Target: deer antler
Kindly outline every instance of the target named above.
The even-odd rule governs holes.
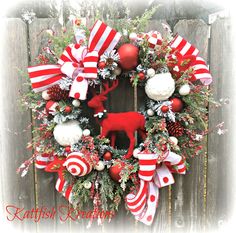
[[[112,82],[112,85],[113,86],[109,87],[109,82],[104,83],[103,85],[104,89],[102,91],[100,95],[106,95],[111,91],[113,90],[118,86],[119,82],[117,79]]]

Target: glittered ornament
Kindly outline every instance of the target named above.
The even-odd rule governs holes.
[[[75,107],[79,107],[81,103],[80,102],[79,100],[75,99],[72,101],[72,105]]]
[[[157,74],[153,77],[149,79],[148,80],[145,86],[145,91],[148,97],[156,101],[165,100],[169,98],[173,93],[175,89],[175,82],[170,73],[159,73],[161,74]]]
[[[120,58],[119,63],[122,69],[127,70],[131,70],[137,66],[138,64],[138,57],[139,51],[138,47],[135,46],[131,44],[124,44],[118,49],[118,53]]]
[[[172,98],[170,99],[171,103],[172,111],[175,112],[180,112],[183,108],[183,104],[182,100],[176,97],[174,98]]]
[[[98,65],[99,69],[104,69],[106,67],[106,63],[103,61],[99,62]]]
[[[134,158],[138,158],[138,154],[141,152],[139,148],[135,148],[133,151],[133,156]]]
[[[50,95],[49,95],[47,90],[46,90],[42,92],[42,98],[45,100],[50,100]]]
[[[144,80],[145,78],[145,74],[143,72],[140,72],[139,74],[138,72],[139,80]]]
[[[119,181],[121,178],[120,174],[123,168],[124,167],[120,164],[118,164],[111,166],[109,169],[109,174],[113,180],[119,182]]]
[[[67,113],[70,113],[72,110],[73,109],[69,106],[66,106],[64,111]]]
[[[82,130],[79,125],[79,122],[75,120],[69,120],[71,121],[64,122],[60,124],[56,125],[53,132],[55,140],[62,146],[67,146],[72,145],[76,143],[81,139],[82,135]]]
[[[165,105],[164,104],[161,108],[161,110],[163,113],[167,113],[169,111],[169,107]]]
[[[147,77],[151,78],[152,77],[155,75],[155,70],[152,68],[151,68],[147,70]]]
[[[179,94],[183,96],[188,95],[189,94],[191,89],[189,85],[187,84],[185,84],[181,86],[179,90]]]
[[[170,135],[176,137],[182,136],[184,133],[184,129],[183,127],[179,121],[175,121],[177,122],[168,122],[167,125],[167,129]]]
[[[154,112],[152,109],[148,109],[147,111],[147,115],[150,116],[154,116],[155,113]]]
[[[104,170],[105,166],[103,162],[101,161],[97,161],[99,162],[95,165],[95,169],[98,171],[100,171]]]
[[[112,159],[112,153],[110,151],[106,151],[103,156],[104,160],[109,161]]]
[[[47,90],[48,94],[50,97],[50,99],[54,101],[67,100],[69,96],[69,91],[66,90],[62,90],[58,84],[56,85],[55,85],[51,87]]]
[[[85,136],[85,137],[90,135],[90,130],[89,129],[85,129],[84,131],[83,129],[83,136]]]

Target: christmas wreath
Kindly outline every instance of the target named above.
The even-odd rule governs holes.
[[[185,174],[187,166],[186,159],[202,153],[202,144],[207,133],[207,105],[210,99],[210,93],[208,87],[212,80],[209,70],[204,60],[198,56],[200,51],[179,35],[173,36],[169,28],[164,25],[168,35],[164,38],[158,31],[151,31],[147,33],[128,31],[121,33],[98,20],[90,30],[83,26],[80,19],[74,19],[73,24],[73,32],[65,29],[61,36],[48,29],[49,36],[48,43],[36,59],[36,65],[27,68],[32,87],[31,91],[24,96],[23,101],[32,111],[36,121],[33,132],[34,136],[28,147],[35,149],[32,157],[24,162],[19,169],[23,177],[27,172],[30,164],[34,163],[37,169],[43,169],[47,172],[56,172],[58,176],[55,188],[75,207],[83,208],[91,204],[95,214],[98,209],[116,211],[123,198],[128,209],[134,215],[136,219],[148,225],[152,223],[158,203],[159,195],[159,188],[170,185],[174,183],[173,173]],[[130,79],[131,85],[143,87],[147,97],[145,101],[145,108],[139,112],[131,112],[113,113],[107,112],[103,105],[107,98],[107,94],[119,86],[119,79]],[[116,131],[125,131],[131,143],[127,151],[115,148]],[[94,135],[87,117],[82,114],[87,107],[94,110],[94,119],[101,127],[101,135]],[[136,144],[135,132],[139,133],[142,139],[142,143]],[[88,91],[94,96],[87,101]]]

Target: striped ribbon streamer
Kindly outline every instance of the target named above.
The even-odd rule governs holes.
[[[172,174],[172,170],[180,174],[185,174],[186,168],[181,156],[170,151],[166,153],[166,157],[161,165],[158,165],[157,162],[158,154],[147,154],[142,152],[138,155],[139,163],[139,172],[140,184],[139,189],[136,194],[131,193],[126,196],[126,203],[128,208],[138,221],[142,222],[147,225],[151,225],[154,219],[156,209],[158,205],[159,195],[159,188],[165,187],[174,183],[174,179]],[[166,162],[168,165],[167,167]]]
[[[198,56],[199,52],[199,50],[192,45],[179,35],[176,35],[172,41],[170,42],[170,46],[172,49],[172,51],[173,53],[177,51],[182,57],[184,56],[188,56],[192,55],[196,58],[192,66],[195,72],[192,77],[196,80],[200,80],[204,85],[209,85],[212,81],[212,77],[207,66],[205,62],[202,58]]]
[[[63,178],[62,180],[59,176],[56,182],[55,188],[58,192],[62,193],[63,196],[71,203],[72,203],[72,198],[73,194],[72,193],[73,185],[69,185],[68,182],[66,182]]]
[[[50,163],[54,160],[54,158],[51,154],[43,153],[44,154],[40,154],[36,156],[35,163],[35,167],[39,169],[43,169]]]
[[[66,76],[74,80],[70,91],[69,96],[74,98],[83,100],[86,99],[87,91],[88,87],[88,83],[87,79],[93,79],[97,78],[97,63],[100,55],[107,51],[109,52],[114,49],[114,48],[120,39],[121,35],[113,29],[101,21],[99,19],[94,25],[91,31],[89,39],[88,47],[80,46],[80,44],[72,44],[66,47],[56,65],[41,65],[28,67],[28,71],[29,75],[32,85],[33,91],[38,92],[43,91],[56,84],[59,83],[62,78]]]

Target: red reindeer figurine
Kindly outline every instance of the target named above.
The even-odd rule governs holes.
[[[118,85],[118,80],[115,80],[110,88],[108,83],[104,83],[104,88],[100,94],[93,97],[88,103],[89,107],[94,109],[95,113],[94,116],[100,118],[99,124],[100,124],[102,128],[101,137],[106,137],[111,132],[111,144],[114,148],[115,140],[115,135],[114,131],[125,131],[130,141],[130,143],[128,151],[124,158],[129,159],[132,155],[135,144],[135,131],[139,131],[138,132],[144,141],[146,137],[145,124],[145,117],[141,114],[137,112],[133,112],[111,113],[107,113],[102,103],[107,99],[106,95],[111,91],[115,89]]]

